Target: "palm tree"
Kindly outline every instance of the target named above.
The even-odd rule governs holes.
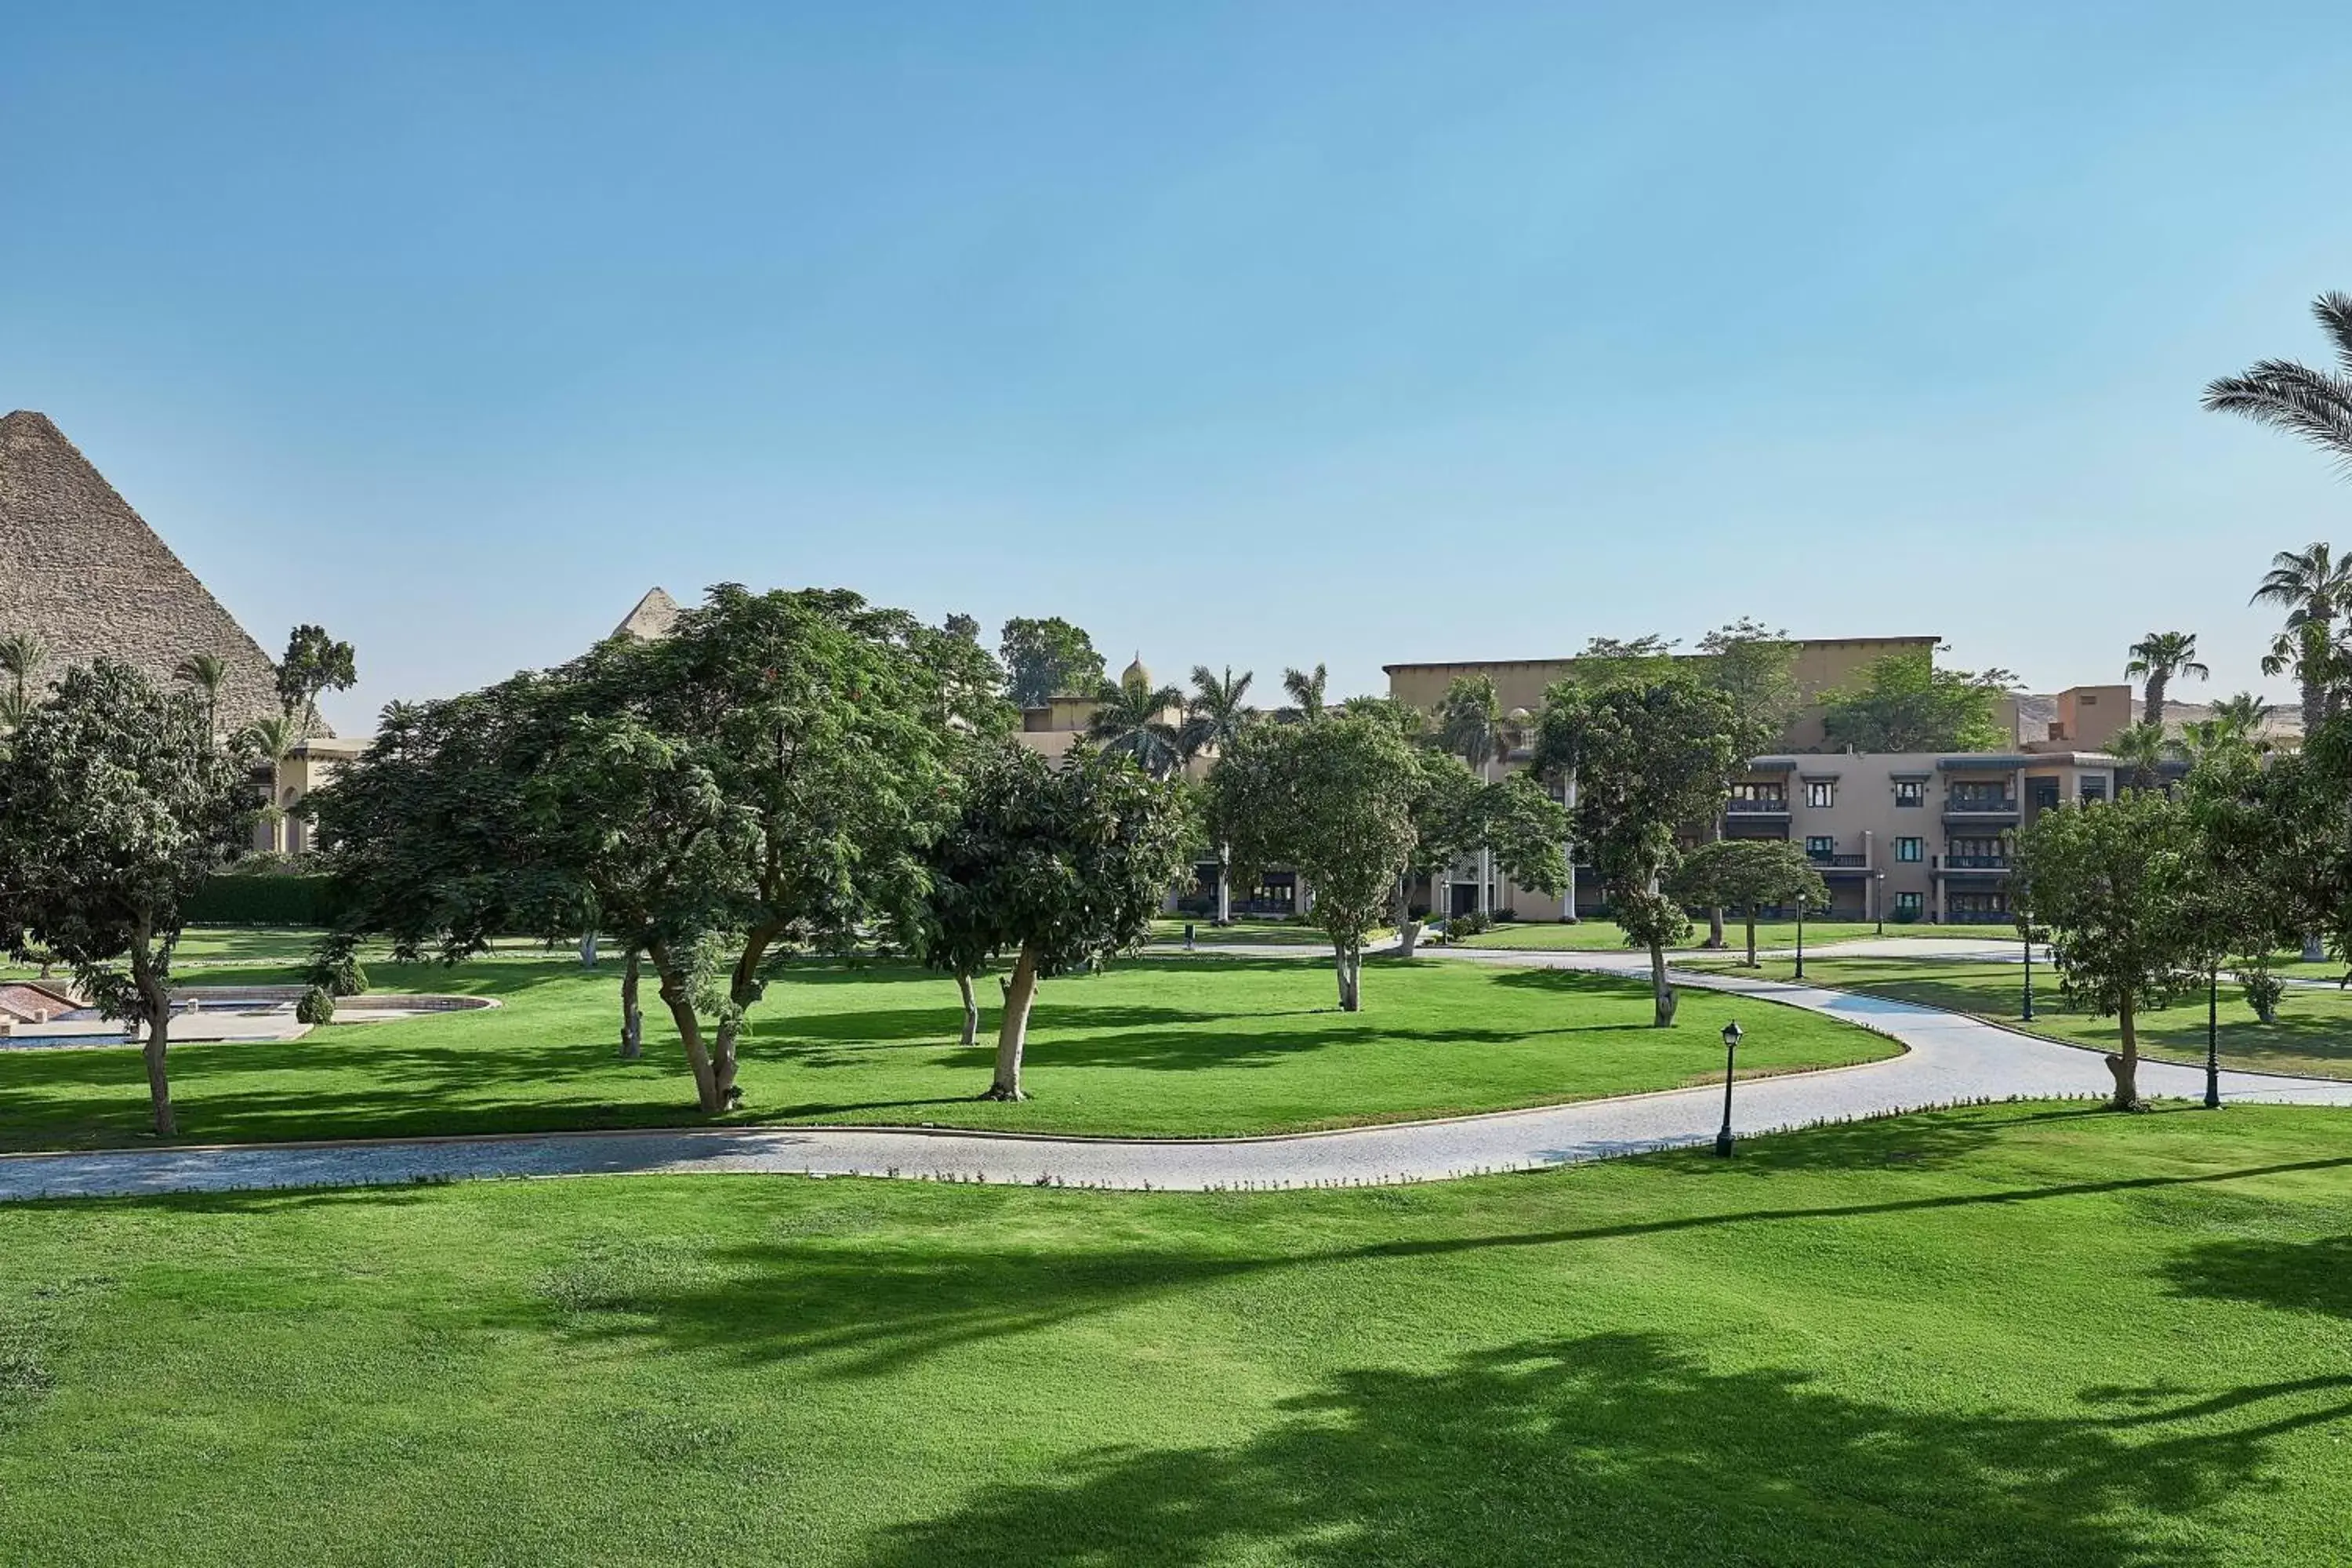
[[[174,679],[196,688],[205,702],[208,730],[216,735],[219,695],[228,673],[228,665],[223,658],[210,653],[195,653],[182,660],[174,671]]]
[[[1105,682],[1098,692],[1097,706],[1087,729],[1088,736],[1101,742],[1106,751],[1129,754],[1153,777],[1165,777],[1181,765],[1185,755],[1177,726],[1168,721],[1166,714],[1183,706],[1182,692],[1173,685],[1153,689],[1146,679],[1137,678],[1116,684]]]
[[[2213,704],[2210,722],[2221,727],[2221,733],[2256,746],[2260,750],[2268,750],[2268,743],[2264,737],[2273,710],[2268,701],[2253,692],[2240,692]]]
[[[1304,720],[1312,721],[1320,717],[1324,710],[1328,679],[1327,667],[1319,661],[1310,674],[1294,668],[1286,669],[1283,679],[1285,690]]]
[[[12,677],[14,696],[19,708],[25,708],[28,700],[27,686],[46,659],[47,650],[39,641],[29,634],[19,632],[0,638],[0,673]]]
[[[1496,686],[1490,676],[1460,676],[1451,682],[1433,709],[1439,743],[1478,772],[1482,779],[1489,778],[1491,763],[1506,751],[1505,722]],[[1480,846],[1476,908],[1482,916],[1491,910],[1492,847]]]
[[[1221,677],[1204,665],[1196,665],[1191,673],[1195,693],[1187,702],[1184,720],[1179,733],[1180,747],[1187,763],[1205,752],[1226,752],[1244,729],[1258,721],[1258,710],[1244,702],[1255,674],[1246,670],[1237,677],[1227,665]],[[1231,923],[1231,843],[1221,839],[1218,847],[1219,865],[1214,923],[1222,927]]]
[[[2181,742],[2167,736],[2160,722],[2145,721],[2120,731],[2109,744],[2109,752],[2128,767],[2133,789],[2144,791],[2157,785],[2163,763],[2187,759],[2187,752]]]
[[[2301,687],[2302,720],[2306,732],[2333,715],[2333,679],[2337,663],[2334,629],[2336,617],[2352,595],[2352,562],[2338,561],[2327,542],[2315,542],[2302,551],[2279,552],[2249,603],[2268,603],[2284,606],[2288,612],[2283,627],[2261,664],[2265,674],[2275,675],[2293,669]]]
[[[270,764],[270,800],[265,816],[270,826],[272,853],[286,852],[285,815],[280,801],[283,765],[302,742],[293,715],[280,713],[265,716],[253,721],[244,732],[244,742]]]
[[[2231,412],[2307,440],[2335,458],[2347,477],[2352,477],[2352,295],[2332,291],[2321,294],[2312,311],[2334,346],[2337,365],[2334,371],[2314,369],[2290,360],[2263,360],[2240,375],[2214,380],[2205,389],[2202,405],[2209,410]]]
[[[2142,721],[2160,724],[2164,721],[2166,693],[2170,680],[2177,676],[2203,679],[2210,679],[2210,669],[2196,658],[2197,640],[2194,633],[2152,631],[2129,647],[2125,675],[2145,680]]]
[[[0,691],[0,733],[12,733],[23,727],[33,712],[35,705],[23,696],[15,691]]]

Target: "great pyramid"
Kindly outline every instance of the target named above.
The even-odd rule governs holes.
[[[130,662],[164,684],[185,658],[198,652],[218,655],[229,668],[218,707],[223,726],[233,728],[277,709],[273,666],[263,650],[51,421],[41,413],[22,410],[0,416],[0,636],[28,632],[47,649],[42,675],[52,681],[68,668],[102,655]]]

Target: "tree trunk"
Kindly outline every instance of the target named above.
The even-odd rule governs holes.
[[[1745,925],[1747,955],[1746,963],[1748,968],[1758,967],[1756,939],[1756,917],[1752,905],[1748,911]]]
[[[1401,877],[1398,884],[1396,922],[1399,937],[1398,952],[1404,957],[1413,957],[1422,931],[1422,923],[1412,920],[1410,912],[1410,878]]]
[[[2323,939],[2318,933],[2309,932],[2303,937],[2301,958],[2305,963],[2318,963],[2326,961],[2326,954]]]
[[[2142,721],[2161,723],[2166,703],[2167,679],[2161,672],[2151,671],[2146,680],[2142,707]]]
[[[632,946],[625,960],[621,991],[622,1031],[620,1055],[623,1059],[635,1060],[642,1057],[643,1017],[639,999],[641,952]]]
[[[2120,1110],[2138,1110],[2139,1100],[2137,1091],[2137,1071],[2138,1058],[2135,1014],[2132,999],[2127,995],[2122,1000],[2118,1013],[2121,1050],[2105,1058],[2115,1079],[2114,1109]]]
[[[1340,1011],[1351,1013],[1360,1010],[1360,946],[1350,941],[1335,944],[1337,978]]]
[[[582,933],[579,945],[579,956],[583,970],[593,970],[597,967],[599,960],[598,932],[592,927]]]
[[[1037,960],[1034,948],[1024,943],[1017,958],[1011,977],[1004,986],[1004,1007],[1000,1027],[993,1079],[985,1099],[1003,1101],[1016,1101],[1024,1099],[1021,1078],[1026,1033],[1037,980]]]
[[[751,1007],[758,1002],[764,989],[758,973],[766,950],[780,935],[780,928],[772,925],[754,928],[749,934],[730,980],[728,1010],[716,1032],[712,1054],[715,1088],[724,1109],[733,1109],[742,1098],[736,1085],[738,1064],[738,1042]]]
[[[1215,920],[1215,924],[1221,928],[1232,924],[1231,904],[1231,851],[1229,842],[1221,842],[1219,848],[1220,858]]]
[[[1663,944],[1654,942],[1649,945],[1655,1008],[1654,1026],[1662,1028],[1674,1026],[1677,998],[1668,980],[1665,954]]]
[[[960,972],[955,976],[961,1000],[963,1016],[960,1045],[967,1048],[976,1046],[980,1012],[972,983],[972,975]]]
[[[166,1071],[166,1055],[171,1013],[167,991],[148,953],[149,937],[142,930],[135,939],[131,956],[134,980],[145,1015],[146,1032],[142,1053],[151,1098],[154,1132],[161,1138],[176,1137],[176,1121]]]
[[[658,993],[670,1012],[684,1046],[696,1083],[699,1108],[707,1113],[716,1113],[722,1104],[711,1061],[704,1042],[688,977],[677,970],[666,943],[654,943],[647,947],[660,978]]]

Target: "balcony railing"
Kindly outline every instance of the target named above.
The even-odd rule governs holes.
[[[1746,798],[1734,797],[1727,803],[1726,809],[1727,815],[1790,815],[1790,808],[1786,799]]]
[[[2016,815],[2020,809],[2020,802],[2017,796],[1988,796],[1955,795],[1948,796],[1944,808],[1947,814]]]
[[[1813,866],[1833,868],[1861,868],[1869,866],[1868,856],[1859,853],[1808,852],[1807,858]]]
[[[2001,855],[1957,854],[1943,856],[1940,862],[1945,869],[1979,870],[2007,870],[2011,865],[2008,858]]]

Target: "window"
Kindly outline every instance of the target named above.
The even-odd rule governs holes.
[[[2060,783],[2054,779],[2036,779],[2032,782],[2033,805],[2037,812],[2055,809],[2060,803],[2062,793]]]
[[[1748,812],[1779,813],[1787,810],[1787,795],[1784,782],[1740,783],[1733,784],[1727,808],[1731,813]]]
[[[1895,804],[1899,807],[1917,807],[1924,805],[1925,795],[1925,781],[1911,779],[1903,779],[1895,781]]]
[[[1820,780],[1806,782],[1806,802],[1809,807],[1822,808],[1834,806],[1835,781]]]
[[[1898,862],[1918,863],[1923,859],[1923,838],[1916,837],[1900,837],[1895,839],[1895,858]]]
[[[1979,922],[2001,917],[2007,913],[2006,895],[1997,891],[1953,891],[1948,897],[1948,910],[1954,921]]]
[[[1949,867],[1967,868],[2001,868],[2007,865],[2005,840],[1996,837],[1954,837],[1948,841],[1947,863]]]
[[[2014,810],[2016,803],[2006,784],[1984,781],[1955,782],[1948,789],[1948,810],[1972,811],[1979,812]]]
[[[1916,915],[1921,912],[1923,908],[1923,893],[1915,891],[1897,891],[1895,895],[1894,908],[1898,914],[1906,913]]]
[[[2106,781],[2104,777],[2085,776],[2080,781],[2080,798],[2085,803],[2105,801],[2106,797]]]
[[[1811,859],[1827,859],[1835,854],[1835,837],[1827,836],[1808,836],[1805,840],[1806,854]]]

